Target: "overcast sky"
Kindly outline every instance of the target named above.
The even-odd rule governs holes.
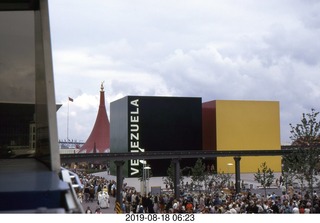
[[[320,2],[316,0],[242,0],[124,0],[120,1],[110,0],[49,0],[49,5],[56,98],[56,102],[63,105],[57,113],[58,123],[59,139],[67,139],[68,96],[75,100],[69,103],[69,138],[84,141],[89,137],[97,115],[101,82],[105,81],[105,94],[109,119],[109,103],[128,95],[201,97],[203,102],[214,100],[256,100],[280,102],[281,140],[282,144],[290,142],[290,123],[295,124],[300,122],[302,113],[309,113],[312,107],[320,111]]]

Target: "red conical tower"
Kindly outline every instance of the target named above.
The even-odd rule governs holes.
[[[80,153],[103,153],[110,152],[110,125],[107,114],[106,110],[105,103],[104,91],[103,82],[101,84],[100,99],[100,103],[97,117],[93,128],[91,133],[89,137],[85,143],[81,148],[79,152]]]

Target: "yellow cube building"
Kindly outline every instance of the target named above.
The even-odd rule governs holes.
[[[275,101],[250,101],[228,100],[214,100],[202,104],[203,116],[203,150],[210,150],[222,151],[231,150],[281,150],[280,133],[280,121],[279,102]],[[269,168],[275,172],[281,172],[281,156],[242,156],[240,163],[240,169],[241,173],[256,173],[261,164],[265,161]],[[234,168],[235,162],[233,157],[218,157],[216,161],[216,168],[217,172],[234,173]]]

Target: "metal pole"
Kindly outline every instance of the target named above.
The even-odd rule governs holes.
[[[145,195],[147,196],[149,192],[149,182],[150,172],[149,172],[151,168],[149,167],[151,166],[146,166],[145,168],[144,166],[145,176]]]
[[[241,189],[240,191],[240,181],[241,183],[240,174],[240,163],[241,157],[237,156],[238,157],[234,157],[235,163],[235,174],[236,188],[236,192],[237,194],[240,193]]]
[[[115,161],[117,174],[117,184],[116,199],[116,203],[117,201],[120,205],[121,208],[122,206],[122,195],[121,191],[122,191],[123,180],[123,176],[122,169],[124,168],[122,168],[125,162],[123,161]]]
[[[67,120],[67,139],[69,142],[69,97],[68,99],[68,107]]]
[[[175,197],[177,200],[180,196],[180,161],[178,159],[175,159],[171,161],[175,164],[174,167],[175,167],[174,170],[174,185]]]
[[[145,167],[145,162],[143,162],[143,169],[142,173],[143,187],[143,193],[145,197],[146,195],[146,174],[145,170],[146,172]]]

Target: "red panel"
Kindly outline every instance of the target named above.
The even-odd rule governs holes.
[[[216,150],[217,141],[216,136],[216,101],[210,101],[202,104],[202,131],[203,137],[202,135],[203,141],[203,150]]]

